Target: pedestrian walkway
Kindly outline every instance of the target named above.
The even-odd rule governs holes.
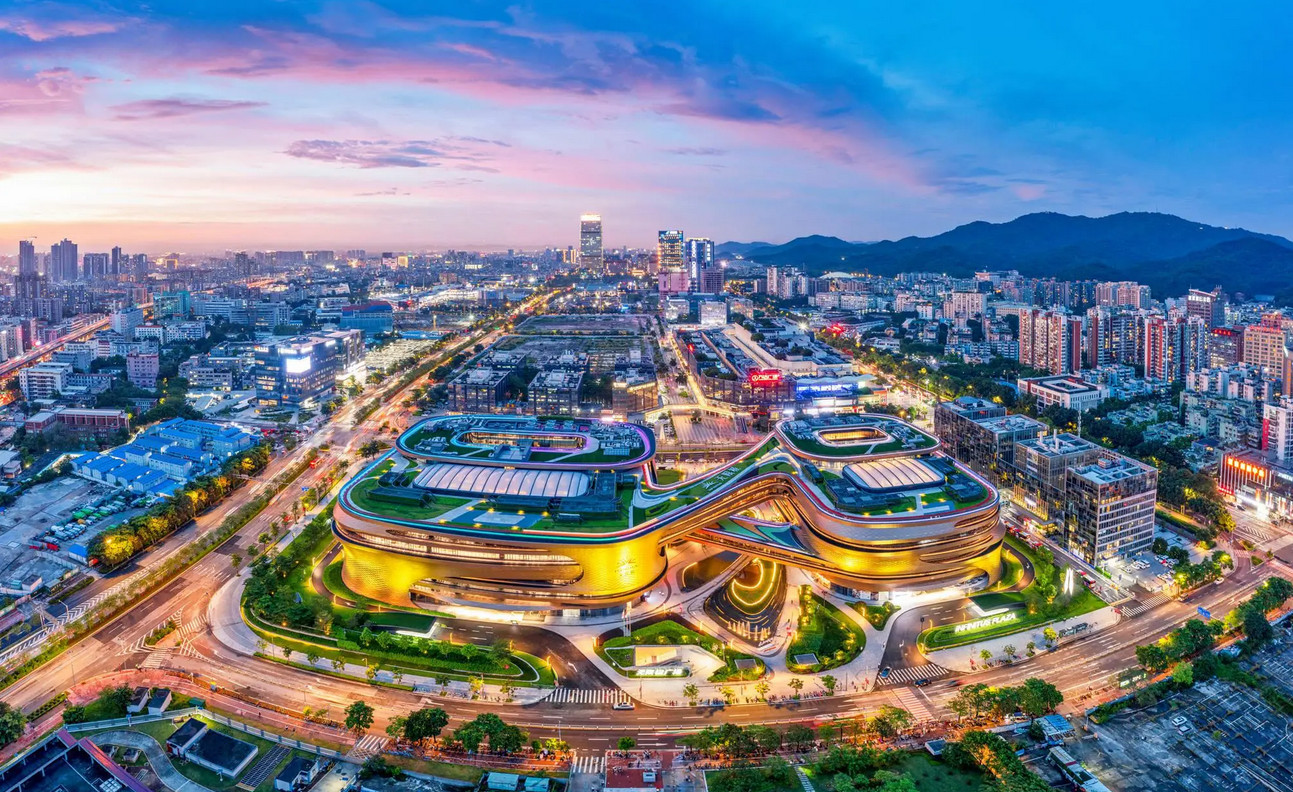
[[[347,760],[360,764],[368,757],[382,753],[389,741],[387,737],[372,734],[368,734],[361,738],[346,755]]]
[[[916,722],[934,720],[933,715],[922,699],[910,687],[900,687],[892,689],[900,707],[910,713]]]
[[[553,688],[552,694],[546,700],[553,703],[600,704],[613,704],[619,702],[627,702],[631,700],[622,690],[606,688],[596,689],[586,689],[562,687]]]
[[[1133,617],[1150,610],[1171,600],[1171,597],[1164,593],[1160,592],[1147,598],[1134,600],[1134,602],[1122,607],[1122,615],[1127,618]]]
[[[802,766],[796,766],[795,770],[804,792],[817,792],[804,770]]]
[[[878,685],[910,685],[921,680],[934,679],[950,674],[949,670],[933,663],[927,665],[906,667],[892,669],[887,677],[878,680]]]
[[[113,745],[142,750],[147,758],[149,765],[160,781],[173,792],[212,792],[208,788],[183,776],[173,765],[163,749],[155,739],[141,732],[123,731],[112,731],[94,735],[91,739],[97,745]]]
[[[600,775],[605,773],[605,759],[604,754],[595,754],[591,755],[577,756],[573,761],[571,765],[571,775],[582,774],[591,774]]]

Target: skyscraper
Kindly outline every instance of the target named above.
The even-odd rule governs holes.
[[[34,244],[26,240],[19,241],[19,267],[18,271],[19,275],[38,274],[38,269]]]
[[[124,255],[121,246],[114,246],[111,251],[111,257],[108,274],[113,275],[117,275],[122,273],[124,260]]]
[[[51,280],[64,281],[73,281],[77,279],[78,273],[78,249],[76,244],[67,239],[65,239],[51,247],[50,261],[48,269]]]
[[[586,213],[580,216],[580,229],[579,266],[595,272],[603,272],[605,268],[603,242],[602,219],[599,214]]]
[[[1082,356],[1083,322],[1081,317],[1071,316],[1059,311],[1044,311],[1040,309],[1030,309],[1019,312],[1019,360],[1023,364],[1058,375],[1076,372],[1081,368]]]
[[[687,259],[691,280],[695,283],[700,283],[703,278],[703,273],[715,266],[714,242],[710,239],[697,237],[688,240],[686,245]]]
[[[684,266],[684,233],[680,230],[660,230],[658,233],[657,252],[658,266],[660,271],[664,272],[681,271]]]

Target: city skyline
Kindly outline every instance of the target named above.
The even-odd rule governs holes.
[[[972,220],[1003,221],[1035,210],[1100,215],[1121,211],[1165,211],[1205,222],[1288,235],[1288,185],[1278,147],[1288,129],[1289,66],[1277,48],[1288,33],[1285,18],[1206,18],[1178,8],[1169,19],[1149,8],[1067,18],[1001,12],[991,16],[949,5],[921,17],[875,8],[757,8],[753,14],[700,5],[681,16],[614,8],[485,6],[432,18],[411,5],[337,2],[192,9],[175,5],[17,3],[0,12],[0,128],[4,133],[0,235],[76,240],[87,249],[211,250],[374,245],[419,249],[570,246],[578,240],[573,218],[587,211],[606,217],[605,246],[651,248],[659,228],[693,229],[716,240],[779,241],[815,232],[862,240],[933,234]]]

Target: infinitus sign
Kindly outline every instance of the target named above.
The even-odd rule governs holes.
[[[773,387],[779,385],[782,381],[783,377],[782,372],[776,369],[750,369],[747,376],[749,384],[756,387]]]
[[[980,629],[1017,620],[1017,614],[1012,612],[959,624],[954,627],[954,633],[961,633]]]

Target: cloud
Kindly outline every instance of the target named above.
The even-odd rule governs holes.
[[[722,156],[727,154],[727,150],[714,147],[675,147],[661,150],[666,153],[681,156]]]
[[[264,102],[229,100],[194,100],[178,98],[142,100],[114,106],[111,108],[118,120],[151,120],[177,117],[203,113],[250,109],[266,106]]]
[[[116,32],[124,27],[129,20],[106,17],[91,13],[87,14],[83,7],[55,3],[36,3],[20,11],[0,14],[0,31],[6,31],[34,42],[46,42],[64,38],[79,38]]]
[[[470,138],[451,137],[435,140],[296,140],[284,152],[292,157],[352,166],[364,169],[379,168],[416,168],[448,166],[461,170],[496,172],[495,168],[482,163],[488,158],[473,147],[482,143],[487,146],[507,146],[499,141],[486,141]]]

